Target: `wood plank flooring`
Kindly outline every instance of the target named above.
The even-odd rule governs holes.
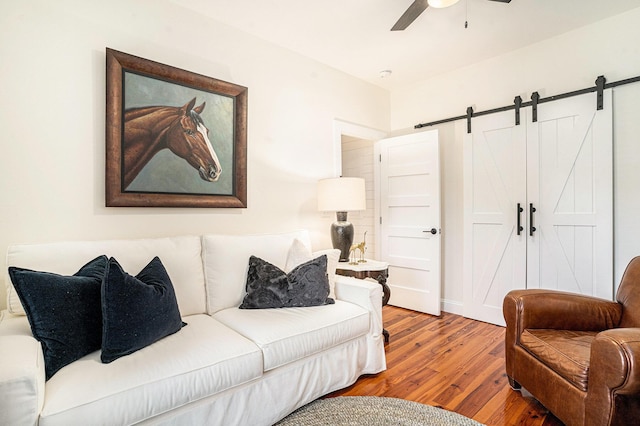
[[[384,326],[391,334],[390,342],[386,346],[387,370],[377,375],[363,376],[351,387],[335,392],[328,396],[343,396],[366,395],[402,398],[444,408],[461,414],[487,425],[563,426],[561,422],[532,397],[513,390],[509,387],[505,371],[504,350],[504,328],[447,313],[437,317],[386,305],[383,309]]]

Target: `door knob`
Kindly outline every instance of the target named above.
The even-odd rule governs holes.
[[[426,233],[429,232],[434,235],[436,235],[438,231],[437,230],[436,228],[431,228],[433,229],[427,230],[422,231]]]

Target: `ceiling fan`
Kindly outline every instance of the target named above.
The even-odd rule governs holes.
[[[405,29],[425,10],[430,6],[436,8],[442,8],[450,6],[456,3],[459,0],[414,0],[413,2],[391,29],[391,31],[400,31]],[[504,3],[508,3],[512,0],[488,0],[491,1],[495,1]]]

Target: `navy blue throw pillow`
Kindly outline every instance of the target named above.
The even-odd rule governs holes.
[[[16,267],[9,267],[9,273],[13,284],[24,308],[34,336],[41,343],[44,357],[46,380],[50,379],[59,369],[88,354],[100,349],[102,334],[101,287],[108,261],[107,256],[100,256],[88,263],[72,276],[64,276],[52,273],[35,271]]]
[[[323,255],[298,266],[287,274],[279,268],[264,260],[254,256],[250,256],[246,287],[246,294],[239,309],[256,309],[317,306],[336,303],[333,299],[328,297],[330,290],[327,273],[327,256]]]
[[[160,259],[156,257],[134,277],[125,272],[117,261],[113,257],[109,261],[102,288],[102,345],[101,362],[109,363],[123,356],[128,355],[180,330],[183,325],[172,283]]]

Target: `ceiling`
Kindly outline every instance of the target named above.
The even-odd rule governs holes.
[[[484,0],[460,0],[457,4],[445,9],[428,8],[406,30],[391,32],[391,28],[413,0],[194,0],[168,0],[173,3],[195,11],[256,36],[309,57],[364,80],[390,90],[416,83],[429,77],[493,57],[572,30],[640,6],[639,0],[513,0],[508,4]],[[380,74],[384,70],[392,70],[391,75],[381,79]]]

